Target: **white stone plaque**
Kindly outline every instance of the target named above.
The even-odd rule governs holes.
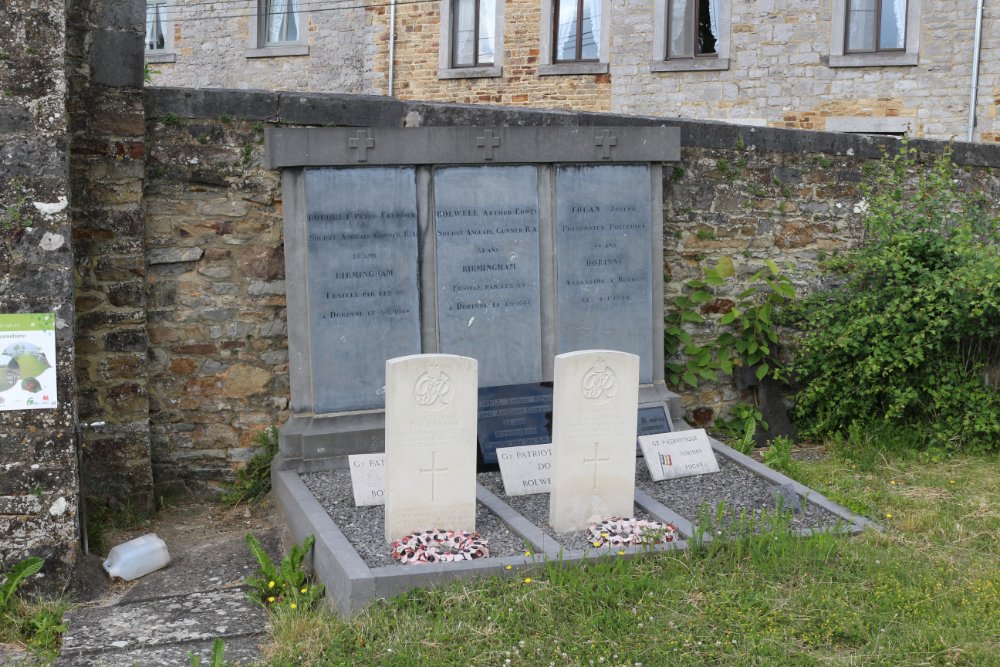
[[[633,515],[639,374],[639,356],[629,353],[606,350],[588,350],[556,355],[554,373],[553,462],[552,486],[550,494],[550,525],[559,532],[580,530],[601,519],[613,516],[629,516]]]
[[[385,472],[385,453],[373,453],[369,454],[350,455],[348,458],[354,498],[356,506],[385,505],[385,500],[386,477]]]
[[[550,489],[552,464],[552,443],[501,448],[496,451],[506,495],[513,496],[548,493]]]
[[[719,472],[719,466],[705,429],[695,429],[686,431],[639,436],[639,443],[648,468],[654,481]]]
[[[477,362],[473,358],[437,354],[400,357],[386,362],[386,491],[385,538],[390,542],[412,532],[433,529],[474,531],[476,502],[477,416]]]

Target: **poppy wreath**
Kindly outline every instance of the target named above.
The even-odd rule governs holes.
[[[477,532],[457,531],[436,529],[412,533],[391,543],[392,553],[394,559],[404,564],[446,562],[460,561],[488,557],[489,553],[486,540]]]
[[[672,524],[631,518],[624,518],[615,516],[602,521],[591,526],[588,530],[588,539],[595,547],[610,546],[622,546],[671,542],[679,538],[676,527]]]

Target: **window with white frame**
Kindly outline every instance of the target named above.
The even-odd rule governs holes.
[[[307,17],[302,7],[303,0],[257,0],[257,16],[251,21],[250,40],[249,47],[246,53],[246,57],[266,57],[304,55],[308,55],[307,24]]]
[[[165,0],[147,0],[146,5],[145,40],[145,62],[174,62],[173,45],[173,23],[170,19],[171,4]]]
[[[918,60],[919,22],[921,11],[921,0],[833,0],[832,28],[830,58],[830,67],[916,65]]]
[[[504,0],[440,0],[441,29],[439,47],[438,79],[480,78],[502,76]]]
[[[658,0],[655,6],[654,29],[654,49],[651,70],[656,71],[713,70],[728,70],[732,0]]]
[[[608,72],[608,54],[610,43],[609,29],[611,6],[611,0],[542,0],[542,8],[540,64],[538,70],[538,75],[571,74],[603,74]]]

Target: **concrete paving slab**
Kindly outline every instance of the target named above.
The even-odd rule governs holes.
[[[143,647],[120,651],[114,650],[60,657],[52,667],[190,667],[192,654],[200,657],[202,666],[210,664],[213,640],[200,640],[155,647]],[[258,664],[260,659],[259,643],[264,639],[263,634],[241,637],[230,637],[225,640],[225,661],[227,665],[235,664],[246,665]]]
[[[67,630],[63,637],[62,655],[66,657],[109,650],[127,650],[143,647],[152,648],[172,644],[210,640],[214,638],[258,634],[267,626],[266,613],[261,607],[251,602],[243,589],[218,590],[107,607],[90,607],[73,610],[66,615]]]

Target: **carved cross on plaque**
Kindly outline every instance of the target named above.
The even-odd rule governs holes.
[[[354,138],[350,138],[348,141],[349,148],[357,150],[356,156],[358,162],[367,162],[367,150],[375,148],[375,140],[370,136],[368,130],[359,130]]]
[[[484,159],[489,161],[493,160],[493,149],[499,147],[501,144],[501,138],[498,136],[494,136],[492,129],[486,129],[483,136],[477,137],[477,147],[484,148]]]
[[[603,462],[610,461],[609,457],[602,458],[598,458],[599,448],[599,443],[595,442],[594,454],[594,458],[587,458],[585,457],[583,461],[584,465],[593,464],[594,466],[593,489],[597,490],[598,474],[598,463]]]
[[[601,148],[600,158],[605,159],[611,159],[611,148],[617,146],[617,140],[616,136],[612,135],[610,130],[601,130],[595,137],[595,145]]]
[[[428,474],[431,475],[431,495],[430,500],[435,501],[435,482],[436,474],[442,472],[447,472],[449,468],[439,468],[435,466],[436,452],[431,450],[431,464],[430,468],[423,468],[419,469],[420,474],[424,475]]]

